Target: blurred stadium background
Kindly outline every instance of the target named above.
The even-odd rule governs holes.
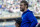
[[[21,18],[22,12],[20,10],[20,1],[22,0],[0,0],[0,27],[15,27],[15,21],[13,21],[19,18]],[[28,9],[32,11],[33,11],[33,13],[37,19],[39,24],[40,22],[40,0],[25,0],[28,1],[29,5],[29,8]]]

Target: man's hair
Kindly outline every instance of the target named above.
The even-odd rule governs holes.
[[[25,6],[26,4],[28,9],[28,2],[24,0],[23,0],[19,3],[24,3]]]

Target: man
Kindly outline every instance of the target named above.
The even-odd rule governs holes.
[[[19,27],[19,24],[17,23],[14,24],[16,25],[14,26]]]
[[[21,18],[17,18],[19,19],[16,19],[16,24],[15,22],[16,27],[20,27],[21,22]]]
[[[40,27],[40,24],[37,26]]]
[[[39,22],[36,26],[36,27],[40,27],[40,23]]]
[[[21,1],[20,6],[20,11],[24,12],[23,13],[22,15],[22,19],[21,26],[19,27],[35,27],[37,24],[38,23],[36,18],[33,14],[32,11],[28,10],[28,2],[26,1]]]

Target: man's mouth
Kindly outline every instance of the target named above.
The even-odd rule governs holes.
[[[21,7],[20,10],[22,10]]]

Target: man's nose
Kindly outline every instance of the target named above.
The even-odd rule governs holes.
[[[21,6],[20,5],[20,7],[21,7]]]

